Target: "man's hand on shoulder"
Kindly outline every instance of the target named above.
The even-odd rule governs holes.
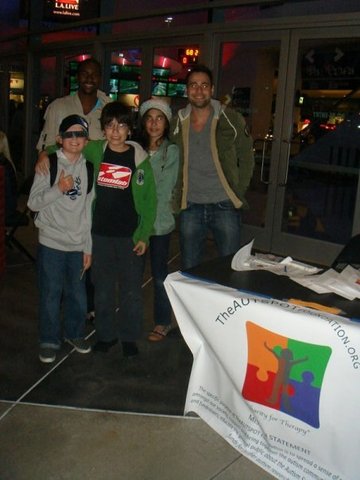
[[[37,161],[35,165],[35,172],[40,175],[45,175],[49,173],[50,165],[48,154],[45,150],[39,153]]]

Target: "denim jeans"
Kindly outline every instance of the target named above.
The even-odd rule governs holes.
[[[93,234],[93,248],[92,279],[95,291],[95,327],[98,340],[108,342],[119,338],[123,341],[136,341],[141,337],[142,333],[144,310],[142,285],[144,269],[144,255],[138,256],[133,252],[134,244],[131,237],[109,237]]]
[[[231,201],[226,200],[218,203],[210,204],[197,204],[189,202],[187,208],[180,213],[180,244],[182,259],[182,269],[187,269],[199,264],[203,259],[208,232],[212,233],[219,256],[226,256],[234,253],[240,248],[241,236],[241,214],[239,209],[235,209]]]
[[[164,281],[168,273],[168,267],[167,263],[168,261],[170,241],[171,233],[164,235],[159,235],[150,237],[150,251],[151,271],[154,283],[154,321],[156,325],[171,325],[171,306],[164,287]]]
[[[60,317],[61,305],[63,301],[63,337],[70,339],[76,339],[83,338],[84,334],[86,315],[86,301],[85,278],[80,279],[81,272],[83,267],[83,252],[69,252],[53,249],[40,244],[38,248],[37,261],[39,296],[39,327],[40,345],[44,347],[60,348],[62,337],[61,321]]]

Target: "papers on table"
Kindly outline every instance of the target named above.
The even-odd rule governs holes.
[[[330,269],[320,275],[301,277],[303,278],[292,278],[292,280],[318,293],[328,293],[333,292],[349,300],[353,300],[356,298],[360,298],[360,271],[355,269],[348,264],[341,273],[339,273],[332,269]]]
[[[294,281],[320,294],[325,293],[335,293],[349,300],[360,298],[360,271],[348,265],[340,274],[332,269],[319,274],[322,270],[307,264],[295,261],[290,257],[283,258],[268,254],[258,254],[252,255],[251,252],[254,240],[240,249],[234,256],[232,260],[231,266],[233,270],[241,271],[252,270],[266,270],[279,275],[285,275],[289,277]]]
[[[241,271],[252,270],[265,270],[270,271],[276,274],[289,276],[290,277],[294,277],[314,274],[320,272],[321,269],[294,260],[290,257],[282,258],[284,257],[279,257],[269,254],[259,254],[251,255],[251,252],[254,240],[251,241],[251,242],[240,249],[234,256],[232,260],[231,266],[233,270]]]

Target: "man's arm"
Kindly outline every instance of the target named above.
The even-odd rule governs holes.
[[[37,161],[35,165],[35,170],[36,174],[43,175],[45,175],[49,173],[50,165],[49,158],[49,154],[55,152],[57,148],[56,145],[52,145],[46,149],[39,152]]]
[[[50,145],[54,145],[56,142],[56,135],[57,135],[60,122],[59,121],[59,117],[62,118],[62,111],[60,111],[61,106],[55,99],[47,108],[44,117],[44,125],[37,144],[37,150],[40,152]]]

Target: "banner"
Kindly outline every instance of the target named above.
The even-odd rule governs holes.
[[[239,452],[279,479],[316,480],[354,480],[360,477],[360,440],[358,414],[360,403],[360,326],[346,319],[266,297],[259,297],[176,272],[166,277],[165,286],[183,336],[194,356],[184,413],[195,412]]]

